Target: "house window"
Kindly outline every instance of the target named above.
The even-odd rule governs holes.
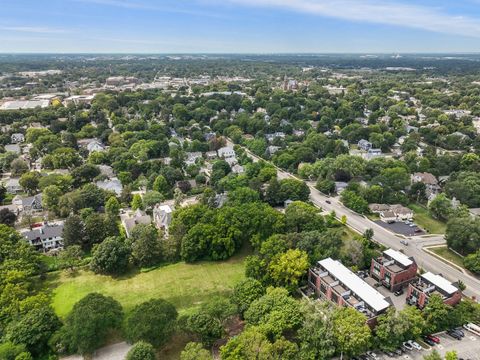
[[[390,284],[391,282],[391,274],[388,272],[385,273],[385,277],[384,279],[385,283]]]
[[[327,290],[326,286],[322,283],[320,286],[320,291],[324,294],[326,294]]]

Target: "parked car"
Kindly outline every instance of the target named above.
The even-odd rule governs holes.
[[[412,340],[410,340],[406,342],[408,343],[415,349],[420,351],[421,349],[422,351],[422,347],[416,342]]]
[[[399,356],[403,354],[403,350],[400,348],[394,350],[395,355]]]
[[[395,297],[396,296],[399,296],[403,294],[404,292],[403,288],[400,288],[400,289],[394,292]]]
[[[430,346],[434,346],[437,344],[434,341],[425,336],[423,339],[423,341],[429,345]]]
[[[446,331],[446,333],[455,339],[460,340],[462,339],[462,337],[459,333],[452,329],[450,329]]]
[[[426,335],[426,339],[427,338],[434,342],[438,344],[440,343],[440,338],[436,336],[432,335]]]
[[[404,246],[408,246],[408,242],[405,240],[400,240],[400,243],[404,245]]]
[[[465,336],[465,334],[462,327],[459,327],[452,330],[457,331],[455,332],[459,333],[460,336],[463,337]]]
[[[408,342],[403,342],[402,345],[402,349],[409,351],[413,350],[415,348]]]
[[[331,201],[329,200],[324,201],[328,204],[331,204]]]
[[[384,351],[387,356],[391,357],[395,357],[396,354],[394,352],[388,351]]]
[[[380,359],[379,358],[376,353],[375,353],[372,351],[368,351],[367,354],[367,356],[374,360]]]

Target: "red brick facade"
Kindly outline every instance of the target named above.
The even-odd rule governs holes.
[[[372,259],[370,270],[370,275],[375,279],[381,282],[383,286],[384,286],[393,292],[398,290],[405,286],[416,277],[418,269],[417,264],[412,259],[412,264],[408,266],[404,266],[392,259],[389,259],[384,256]]]
[[[448,305],[453,306],[457,305],[461,300],[463,295],[460,289],[452,294],[446,294],[437,289],[433,291],[427,292],[421,287],[416,285],[415,281],[414,283],[409,284],[407,295],[406,299],[408,304],[416,306],[422,310],[428,303],[428,298],[433,294],[438,294],[443,298],[443,302]]]

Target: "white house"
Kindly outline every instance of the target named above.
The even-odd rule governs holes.
[[[236,154],[233,148],[228,146],[219,148],[217,152],[219,157],[222,158],[226,159],[235,157],[236,155]]]
[[[104,181],[98,181],[96,182],[96,186],[104,190],[114,192],[117,196],[121,195],[123,188],[122,184],[118,178],[115,177]]]
[[[59,224],[45,224],[40,227],[35,228],[31,230],[22,231],[21,233],[29,244],[35,247],[36,250],[46,252],[51,250],[63,248],[63,223]]]
[[[13,144],[25,142],[25,138],[24,134],[20,133],[15,133],[11,135],[11,141]]]

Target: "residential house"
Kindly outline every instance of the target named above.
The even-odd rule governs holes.
[[[362,313],[367,317],[367,323],[371,326],[376,325],[376,317],[386,312],[391,305],[390,299],[384,296],[358,276],[338,261],[328,258],[317,262],[316,266],[309,269],[308,276],[308,284],[314,291],[317,296],[330,301],[339,306],[349,306]]]
[[[335,191],[338,195],[339,194],[343,191],[348,187],[348,183],[346,182],[341,182],[337,181],[336,183],[335,181]]]
[[[412,184],[415,183],[421,182],[421,183],[425,184],[427,197],[438,194],[438,193],[441,189],[438,182],[437,178],[432,174],[427,172],[417,172],[413,174],[412,174],[411,178]]]
[[[97,139],[95,139],[88,143],[86,147],[90,154],[91,153],[97,151],[97,152],[101,152],[105,151],[105,148],[101,141]]]
[[[11,143],[14,144],[21,143],[25,141],[25,137],[24,134],[20,133],[13,133],[11,136]]]
[[[448,305],[454,306],[460,302],[462,298],[462,293],[460,289],[442,276],[428,272],[421,275],[409,284],[406,300],[409,305],[414,305],[421,309],[423,309],[428,303],[429,297],[435,294],[439,295],[443,300],[444,303]]]
[[[15,196],[12,200],[12,204],[16,205],[19,211],[22,211],[29,214],[36,212],[40,212],[43,211],[42,198],[42,194],[37,194],[37,195],[26,197],[22,197],[18,195]]]
[[[5,152],[12,152],[17,154],[21,154],[21,149],[19,145],[17,144],[6,144],[8,145],[4,145],[4,148]]]
[[[51,250],[63,248],[63,223],[58,224],[43,224],[42,226],[34,228],[31,230],[21,231],[21,233],[30,245],[34,246],[37,251],[47,252]]]
[[[114,176],[114,172],[112,167],[108,165],[97,165],[98,169],[99,167],[100,173],[103,177],[104,176],[108,178],[113,178]]]
[[[372,143],[367,140],[363,139],[361,139],[357,144],[359,149],[366,151],[370,150],[372,147],[373,146]]]
[[[185,161],[185,163],[187,166],[196,164],[197,159],[201,159],[202,157],[202,153],[200,152],[190,152],[186,153],[187,158]]]
[[[380,214],[380,219],[385,222],[392,223],[390,222],[409,220],[413,218],[414,214],[412,210],[399,204],[390,205],[384,204],[370,204],[369,208],[371,212]]]
[[[371,160],[375,158],[377,158],[383,156],[382,150],[380,149],[375,149],[371,148],[369,149],[368,149],[366,154],[364,154],[364,158],[367,160]]]
[[[173,210],[171,206],[164,204],[166,205],[157,204],[153,209],[153,221],[155,225],[158,229],[162,229],[168,232],[168,228],[172,220],[172,218]]]
[[[217,158],[217,156],[218,156],[216,151],[209,151],[205,153],[207,160],[213,160]]]
[[[9,178],[4,184],[8,194],[16,194],[22,192],[23,192],[23,188],[20,184],[19,182],[19,178]]]
[[[113,178],[105,180],[98,181],[94,184],[98,187],[104,190],[114,192],[117,196],[121,195],[123,188],[122,184],[118,178],[114,177]]]
[[[276,138],[284,139],[286,135],[282,132],[274,132],[276,133],[266,134],[265,136],[268,142],[273,142]]]
[[[273,155],[274,154],[279,150],[280,150],[280,147],[279,146],[275,146],[271,145],[269,146],[268,146],[266,150],[269,155]]]
[[[372,258],[370,270],[370,275],[375,279],[381,282],[383,286],[384,286],[393,292],[401,289],[415,278],[417,274],[418,267],[413,257],[409,257],[402,253],[393,249],[388,249],[383,251],[382,256],[376,258]]]
[[[233,148],[228,146],[226,146],[221,148],[217,151],[219,159],[220,158],[226,159],[231,158],[235,158],[236,154]]]
[[[243,174],[244,172],[244,167],[238,164],[235,164],[231,169],[234,174]]]
[[[143,224],[147,225],[151,224],[151,217],[141,210],[137,209],[136,211],[128,211],[120,215],[121,223],[125,231],[127,237],[130,237],[133,229],[136,225]]]

